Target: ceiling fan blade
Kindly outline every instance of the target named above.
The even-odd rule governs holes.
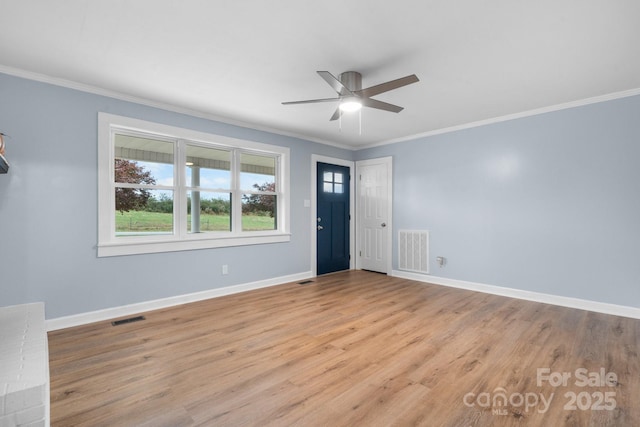
[[[339,106],[338,107],[330,119],[330,121],[333,121],[339,119],[342,114],[342,111]]]
[[[367,88],[356,91],[354,93],[363,97],[369,97],[373,96],[395,89],[414,83],[420,81],[415,74],[408,76],[387,82]]]
[[[328,71],[316,71],[336,92],[341,95],[353,95],[353,93]]]
[[[306,100],[298,101],[282,102],[282,105],[301,104],[316,103],[327,102],[338,101],[341,99],[339,98],[326,98],[322,99],[318,99]]]
[[[364,98],[360,101],[362,101],[362,105],[368,107],[382,110],[397,113],[403,110],[404,108],[399,106],[369,98]]]

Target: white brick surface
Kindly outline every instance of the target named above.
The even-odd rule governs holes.
[[[5,409],[6,413],[11,413],[21,411],[28,408],[39,405],[44,403],[46,382],[38,384],[32,383],[18,382],[20,383],[9,383],[8,392],[5,399]]]
[[[43,420],[44,420],[45,416],[45,406],[42,404],[40,404],[16,413],[16,417],[17,425],[23,426]]]
[[[0,380],[0,417],[4,415],[5,415],[5,397],[7,393],[8,388],[8,384],[4,383]]]
[[[7,307],[0,307],[0,427],[47,426],[49,407],[48,397],[49,387],[48,356],[48,346],[44,320],[44,303],[34,303]]]
[[[11,414],[7,415],[4,415],[0,416],[0,427],[15,427],[17,424],[15,418],[15,414]]]

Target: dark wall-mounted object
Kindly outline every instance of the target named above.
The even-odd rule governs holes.
[[[7,173],[9,169],[9,165],[4,156],[0,155],[0,174],[5,174]]]
[[[5,174],[8,172],[9,166],[8,162],[4,156],[4,150],[5,146],[4,141],[4,134],[0,132],[0,173]]]

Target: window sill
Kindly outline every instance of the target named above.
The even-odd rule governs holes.
[[[239,236],[233,236],[221,238],[209,239],[177,240],[161,240],[142,242],[129,241],[125,242],[118,242],[99,244],[98,248],[97,257],[104,257],[157,253],[227,247],[290,242],[290,234],[286,233],[277,233],[279,234]]]

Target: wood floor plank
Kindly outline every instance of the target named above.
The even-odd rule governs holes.
[[[640,418],[640,320],[624,318],[433,285],[361,271],[350,271],[316,278],[307,285],[292,283],[144,313],[146,320],[117,326],[105,321],[49,333],[52,426],[383,426],[639,426]],[[617,374],[617,384],[578,385],[579,367],[594,375],[602,369]],[[566,384],[558,385],[537,377],[540,368],[552,375],[569,374]],[[615,407],[599,408],[594,403],[607,392]],[[581,399],[571,408],[571,394]]]

